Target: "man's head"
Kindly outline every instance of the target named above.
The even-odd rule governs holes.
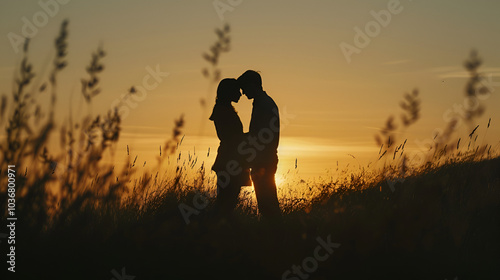
[[[252,99],[263,91],[262,84],[262,80],[260,74],[257,72],[252,70],[248,70],[240,76],[237,80],[241,89],[242,89],[242,93],[247,96],[248,99]]]

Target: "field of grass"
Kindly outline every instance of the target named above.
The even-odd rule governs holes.
[[[318,245],[317,237],[340,244],[324,261],[318,261],[318,266],[308,279],[375,279],[388,278],[409,279],[481,279],[496,279],[500,272],[500,157],[479,162],[461,162],[427,170],[421,174],[409,177],[395,185],[392,193],[385,179],[361,190],[348,184],[323,185],[325,192],[314,198],[307,207],[293,206],[291,202],[282,206],[287,207],[281,234],[277,237],[274,229],[260,221],[241,204],[234,223],[214,222],[209,216],[211,204],[198,215],[192,215],[190,224],[186,224],[178,209],[179,203],[191,205],[196,192],[170,188],[156,197],[142,211],[130,205],[119,208],[82,209],[46,232],[35,232],[31,227],[22,225],[17,229],[19,244],[18,272],[33,279],[43,275],[66,276],[72,279],[111,279],[111,270],[126,267],[126,273],[140,279],[196,279],[212,276],[208,279],[281,279],[281,275],[293,265],[301,265],[305,258],[314,256],[314,250]]]
[[[312,279],[500,279],[500,158],[491,146],[475,146],[474,130],[469,137],[473,147],[458,143],[448,135],[442,135],[447,141],[432,147],[424,164],[417,166],[408,165],[403,143],[397,146],[391,117],[377,139],[380,146],[380,160],[386,160],[383,170],[367,169],[343,172],[335,181],[310,183],[312,196],[295,193],[280,197],[284,223],[273,225],[260,220],[251,192],[243,192],[233,221],[217,220],[212,217],[212,209],[215,199],[213,179],[207,178],[203,164],[186,184],[186,172],[192,161],[180,166],[171,175],[161,175],[166,155],[174,155],[181,138],[184,123],[182,117],[174,122],[172,136],[160,149],[158,172],[139,174],[133,156],[122,169],[102,160],[104,155],[114,149],[120,134],[120,116],[116,110],[102,115],[90,115],[81,119],[58,123],[53,114],[57,98],[57,76],[66,66],[67,26],[65,21],[56,40],[57,53],[46,83],[34,86],[27,42],[12,97],[2,96],[1,116],[5,134],[0,146],[1,166],[0,202],[2,220],[16,216],[15,279]],[[101,60],[106,54],[101,48],[92,54],[87,70],[88,77],[82,80],[82,93],[88,103],[99,93],[99,74],[104,68]],[[406,96],[404,128],[418,120],[418,91]],[[15,165],[15,211],[8,211],[8,173],[9,165]],[[59,136],[61,152],[47,151],[47,143],[54,135]],[[38,106],[42,93],[52,98],[48,108]],[[0,242],[1,252],[9,252],[8,242]]]

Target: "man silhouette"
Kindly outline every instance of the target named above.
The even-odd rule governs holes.
[[[277,196],[275,177],[278,162],[277,151],[280,133],[280,123],[278,107],[272,98],[263,90],[262,81],[260,74],[252,70],[248,70],[237,79],[243,95],[246,95],[248,99],[253,99],[253,106],[248,135],[248,142],[244,143],[238,147],[238,151],[243,154],[248,154],[247,160],[249,161],[251,169],[251,177],[253,182],[260,213],[266,219],[275,221],[281,219],[281,213]],[[251,148],[244,149],[246,145],[247,143]]]

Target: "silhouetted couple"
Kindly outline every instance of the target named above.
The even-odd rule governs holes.
[[[217,197],[215,207],[216,215],[221,218],[230,219],[238,202],[238,197],[242,186],[250,186],[253,181],[260,214],[268,221],[277,221],[281,219],[281,213],[278,202],[275,178],[278,160],[277,153],[280,131],[280,123],[278,107],[270,96],[263,90],[262,81],[260,74],[249,69],[237,79],[224,79],[218,84],[216,102],[210,119],[214,122],[220,144],[215,162],[212,168],[217,174]],[[241,96],[241,91],[249,99],[253,99],[253,106],[250,125],[248,133],[244,133],[242,123],[231,102],[238,102]]]

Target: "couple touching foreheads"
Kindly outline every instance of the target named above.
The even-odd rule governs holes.
[[[279,142],[280,124],[278,108],[273,99],[263,90],[261,75],[253,70],[248,70],[237,79],[228,78],[221,81],[218,86],[216,100],[210,120],[214,123],[220,143],[216,159],[212,168],[217,174],[217,196],[215,206],[216,215],[223,219],[231,219],[232,214],[238,202],[238,197],[242,186],[249,186],[253,183],[260,213],[264,219],[271,221],[281,220],[281,213],[278,202],[275,178],[278,163],[277,150]],[[248,133],[244,133],[242,123],[231,102],[238,102],[242,94],[253,100],[253,106],[250,124]]]

